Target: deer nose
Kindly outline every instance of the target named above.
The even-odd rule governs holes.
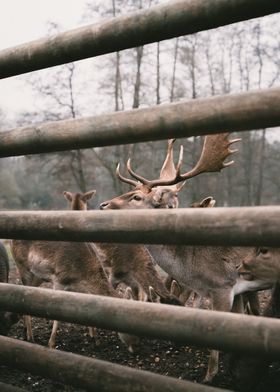
[[[109,204],[109,202],[102,202],[100,205],[100,209],[102,210],[106,208]]]

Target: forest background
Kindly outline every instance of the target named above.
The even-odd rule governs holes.
[[[279,14],[269,16],[187,36],[177,38],[61,66],[21,76],[23,85],[30,86],[38,104],[33,110],[22,110],[11,120],[0,106],[0,125],[1,131],[45,121],[54,121],[146,107],[187,100],[277,86],[280,79],[280,19]],[[166,153],[167,141],[162,141],[73,151],[0,159],[0,209],[64,209],[68,207],[61,193],[65,190],[76,192],[97,189],[97,194],[90,207],[97,208],[100,202],[128,190],[129,186],[119,181],[115,174],[116,165],[120,161],[122,172],[126,175],[125,166],[128,156],[132,158],[133,168],[143,176],[152,179],[157,178]],[[257,129],[239,134],[243,141],[238,143],[239,153],[234,156],[235,164],[217,174],[204,174],[188,181],[180,196],[180,206],[184,207],[195,201],[210,195],[216,199],[218,206],[242,206],[280,204],[280,144],[279,129]],[[84,8],[82,20],[83,25],[98,22],[140,9],[148,8],[164,1],[146,0],[100,0],[88,2]],[[175,157],[177,157],[180,144],[184,146],[184,171],[194,166],[200,154],[203,140],[199,138],[177,139],[175,146]],[[49,21],[47,36],[62,31],[59,24]]]

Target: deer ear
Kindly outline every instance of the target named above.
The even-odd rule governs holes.
[[[160,303],[160,298],[161,298],[160,296],[155,290],[152,286],[149,286],[149,297],[151,301],[151,302]]]
[[[138,299],[137,297],[138,301],[140,301],[147,302],[148,300],[148,296],[142,287],[139,284],[138,293]]]
[[[171,285],[170,290],[170,294],[174,295],[179,298],[179,297],[182,292],[182,290],[180,286],[177,281],[173,279]]]
[[[127,299],[132,300],[134,299],[132,289],[129,285],[128,288],[127,286],[123,297],[123,298]]]
[[[210,208],[214,207],[214,206],[216,202],[217,201],[210,196],[204,199],[200,202],[200,206],[203,208]]]
[[[96,194],[96,190],[93,190],[89,191],[83,194],[82,196],[82,200],[85,201],[89,200],[90,199]]]
[[[64,190],[63,194],[66,199],[71,202],[72,202],[73,198],[73,197],[72,193],[65,191]]]

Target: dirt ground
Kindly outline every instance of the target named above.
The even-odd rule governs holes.
[[[86,327],[62,323],[57,336],[57,349],[108,361],[173,377],[201,383],[207,368],[208,350],[199,350],[194,347],[187,347],[175,344],[169,341],[149,340],[143,339],[136,353],[130,354],[114,332],[99,330],[97,340],[91,339],[88,334]],[[14,385],[29,391],[78,391],[74,388],[68,388],[56,382],[6,367],[0,365],[0,382]],[[219,372],[211,385],[232,390],[240,390],[239,384],[235,382],[230,370],[228,354],[221,353],[220,368]],[[257,392],[280,392],[280,363],[274,363],[269,366],[267,375],[253,390]],[[36,344],[46,346],[51,332],[51,322],[43,319],[33,318],[33,331]],[[24,340],[24,329],[21,321],[10,330],[9,337]],[[11,283],[17,283],[17,276],[15,270],[11,270]],[[262,295],[262,304],[266,303],[269,293]]]

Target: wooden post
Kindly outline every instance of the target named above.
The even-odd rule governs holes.
[[[114,113],[79,119],[75,119],[43,123],[15,129],[0,133],[0,157],[51,152],[56,151],[133,143],[174,138],[188,137],[214,133],[225,132],[225,130],[238,131],[278,126],[280,125],[280,87],[236,94],[231,94],[164,105],[159,105],[154,107]],[[205,4],[209,4],[203,0]]]
[[[279,247],[280,219],[280,207],[249,207],[194,209],[190,208],[167,210],[166,209],[89,211],[84,212],[76,211],[0,211],[0,238],[77,241],[133,243],[178,244],[189,245],[213,245],[274,246]]]
[[[280,11],[280,5],[278,0],[214,0],[210,2],[203,0],[173,0],[166,4],[155,6],[149,9],[114,18],[105,22],[80,28],[59,34],[53,37],[38,40],[9,49],[0,52],[0,78],[11,76],[61,64],[128,48],[140,46],[145,44],[217,27],[228,24],[261,16]]]
[[[279,334],[280,320],[268,318],[214,311],[158,304],[99,296],[67,292],[5,284],[0,284],[0,309],[13,311],[13,312],[86,325],[129,333],[145,337],[170,340],[187,345],[195,345],[201,347],[206,347],[264,357],[279,359],[280,355],[280,338]]]
[[[163,392],[211,392],[226,391],[220,389],[159,375],[146,371],[141,371],[131,368],[99,360],[57,350],[53,350],[25,342],[4,337],[0,337],[0,363],[6,366],[10,366],[52,379],[64,384],[68,384],[75,387],[84,389],[88,391],[109,392],[158,392],[159,390]]]

